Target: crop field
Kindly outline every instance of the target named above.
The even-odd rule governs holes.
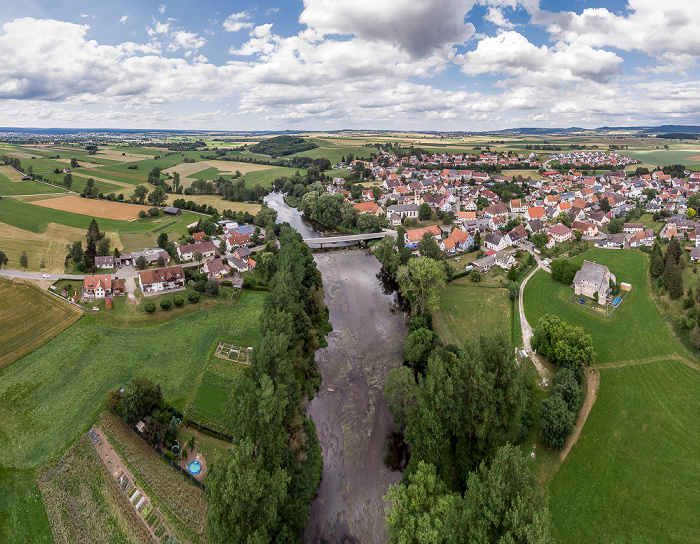
[[[260,204],[248,202],[238,202],[225,200],[219,196],[213,195],[178,195],[168,194],[166,203],[171,204],[175,199],[184,198],[187,202],[192,201],[199,205],[205,204],[216,209],[221,213],[225,209],[229,209],[236,212],[241,211],[247,211],[253,215],[257,214],[261,208]]]
[[[617,310],[609,317],[599,316],[568,301],[573,292],[572,288],[552,280],[550,275],[541,270],[536,272],[525,287],[524,296],[524,310],[529,323],[534,328],[541,316],[547,313],[555,314],[571,325],[583,327],[586,332],[592,335],[597,364],[601,364],[671,355],[679,350],[680,344],[674,339],[650,297],[647,287],[648,260],[645,254],[631,250],[616,250],[592,249],[573,259],[581,263],[584,259],[608,266],[619,282],[632,283],[632,290]]]
[[[678,360],[671,359],[651,363],[601,370],[601,383],[598,398],[588,418],[577,443],[550,485],[550,508],[556,533],[560,540],[574,543],[695,542],[700,531],[700,522],[696,514],[697,491],[700,486],[700,459],[697,454],[700,444],[700,431],[696,423],[700,417],[700,370],[685,365]]]
[[[99,457],[89,438],[84,434],[55,464],[48,465],[40,471],[38,482],[56,543],[72,544],[78,542],[117,542],[152,543],[152,538],[141,519]]]
[[[64,196],[64,197],[42,200],[29,203],[39,206],[97,218],[101,218],[125,221],[138,218],[139,210],[147,211],[149,207],[110,201],[82,198],[75,196]]]
[[[37,233],[43,233],[50,223],[54,223],[77,228],[86,231],[93,216],[89,216],[48,208],[37,206],[36,201],[45,199],[31,199],[36,203],[31,204],[17,199],[0,199],[0,219],[5,223],[24,230]],[[187,232],[186,225],[197,221],[201,216],[184,211],[178,216],[160,216],[156,219],[151,217],[129,221],[124,221],[108,219],[100,219],[98,223],[101,231],[118,232],[120,235],[124,233],[137,233],[154,234],[162,232],[174,233],[178,237]]]
[[[625,150],[625,154],[630,156],[643,162],[653,164],[661,167],[673,164],[684,164],[688,166],[692,166],[700,162],[700,157],[696,156],[700,154],[700,146],[695,146],[680,150],[676,149],[664,150],[665,149],[643,150]]]
[[[204,542],[207,507],[204,491],[192,483],[159,456],[118,417],[106,411],[100,418],[99,425],[117,454],[134,475],[138,483],[149,497],[158,499],[157,503],[159,510],[171,521],[169,525],[180,541],[189,542]]]
[[[66,329],[83,315],[83,311],[67,303],[63,302],[32,284],[0,278],[0,330],[2,330],[2,342],[0,342],[0,369],[4,368],[46,342]]]
[[[306,174],[306,170],[302,169],[283,167],[273,167],[266,170],[249,172],[243,178],[247,187],[251,187],[258,183],[264,188],[271,188],[273,183],[277,178],[284,177],[290,177],[297,172],[302,176]]]
[[[440,293],[440,308],[434,317],[434,324],[440,338],[445,343],[450,343],[460,346],[468,339],[475,339],[482,333],[493,333],[501,329],[506,332],[510,331],[512,303],[506,289],[480,286],[475,286],[468,276],[450,282]]]
[[[311,138],[319,147],[292,155],[289,157],[298,156],[304,156],[314,158],[328,158],[333,165],[339,162],[344,155],[346,158],[349,153],[353,154],[356,158],[361,156],[368,157],[371,152],[377,152],[376,148],[363,147],[364,141],[371,141],[371,139],[358,139],[358,140],[342,138]]]
[[[250,291],[237,305],[219,305],[186,315],[157,326],[126,329],[106,325],[88,315],[53,339],[3,370],[0,376],[0,447],[4,452],[2,466],[19,468],[34,468],[44,464],[87,430],[103,407],[108,390],[124,386],[134,376],[143,376],[161,384],[165,399],[182,410],[198,383],[215,345],[223,338],[237,338],[246,345],[255,345],[258,340],[258,319],[266,294]]]
[[[22,181],[10,180],[5,174],[16,173],[7,166],[0,166],[0,196],[30,195],[34,194],[53,193],[61,193],[65,192],[60,189],[34,181]]]

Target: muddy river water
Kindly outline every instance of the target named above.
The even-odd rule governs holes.
[[[325,298],[334,331],[327,336],[328,347],[318,351],[316,357],[317,366],[322,375],[321,389],[307,407],[307,414],[314,419],[323,452],[323,473],[318,495],[311,505],[310,517],[301,541],[308,543],[373,543],[386,541],[384,517],[386,506],[382,499],[390,484],[400,481],[401,473],[387,469],[383,461],[386,434],[391,428],[391,418],[382,395],[389,370],[402,364],[402,348],[406,333],[404,313],[397,306],[394,294],[386,291],[378,276],[381,266],[375,257],[366,250],[348,249],[315,254],[315,260],[323,276]],[[265,198],[269,205],[278,211],[278,221],[287,221],[305,237],[317,237],[324,234],[285,204],[280,195],[273,194]]]

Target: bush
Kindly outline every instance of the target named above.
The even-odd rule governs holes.
[[[577,265],[566,259],[557,259],[552,262],[551,267],[551,275],[554,280],[569,286],[573,282],[575,274],[581,269],[581,265]]]
[[[196,291],[190,291],[188,295],[188,299],[190,303],[195,303],[199,302],[200,296],[200,294]]]
[[[164,299],[160,301],[160,307],[164,310],[169,310],[172,306],[172,301],[169,299]]]
[[[141,218],[146,218],[148,214],[147,214],[145,210],[140,210],[138,213],[138,217]]]
[[[87,263],[86,265],[85,261],[80,261],[77,265],[77,267],[78,271],[83,272],[85,272],[87,269]]]
[[[481,272],[476,268],[475,268],[471,271],[470,276],[470,278],[472,282],[480,282],[481,280]]]
[[[184,297],[181,295],[176,295],[174,299],[174,302],[175,306],[179,306],[177,307],[183,306],[184,302]]]
[[[228,280],[224,280],[219,283],[223,286],[230,287],[232,287],[232,282]]]
[[[210,280],[205,282],[205,288],[206,292],[212,296],[217,296],[219,292],[219,285],[216,281]]]
[[[584,391],[578,380],[575,371],[569,368],[563,368],[558,371],[553,380],[554,386],[552,396],[560,395],[565,402],[570,412],[576,415],[580,412],[584,398]]]
[[[687,309],[693,307],[695,304],[695,299],[690,296],[686,297],[683,301],[683,309]]]
[[[206,285],[207,282],[205,280],[201,279],[202,280],[197,280],[193,285],[193,289],[199,293],[201,293],[205,291]]]
[[[151,313],[155,312],[156,308],[156,306],[154,302],[153,301],[149,301],[145,304],[144,308],[146,312]]]
[[[160,213],[160,212],[159,208],[155,207],[151,207],[148,211],[148,215],[149,215],[153,217],[158,217]]]

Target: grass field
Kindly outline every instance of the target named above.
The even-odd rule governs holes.
[[[351,153],[357,158],[363,156],[368,158],[371,152],[377,153],[377,148],[363,147],[364,141],[373,141],[369,139],[327,138],[311,138],[319,147],[292,155],[290,156],[304,156],[314,158],[327,158],[334,164],[340,162],[343,156],[347,157]]]
[[[456,280],[446,286],[440,293],[440,308],[434,317],[434,325],[442,341],[460,346],[468,339],[476,339],[482,332],[491,334],[500,330],[510,332],[512,304],[507,290],[502,288],[480,287],[475,286],[467,276]]]
[[[619,282],[632,283],[632,290],[617,310],[609,317],[600,316],[567,301],[573,293],[573,288],[553,281],[550,275],[541,270],[536,272],[525,287],[524,296],[525,315],[533,329],[541,316],[547,313],[555,314],[571,325],[580,326],[592,336],[598,364],[670,355],[678,351],[680,345],[672,336],[652,300],[647,288],[647,278],[648,260],[645,254],[635,251],[593,249],[573,259],[581,263],[584,259],[608,266]]]
[[[152,539],[141,518],[99,457],[90,439],[84,434],[55,464],[48,465],[41,470],[38,483],[56,542],[68,544],[79,542],[118,542],[151,543]]]
[[[251,187],[258,183],[264,188],[271,188],[273,183],[277,178],[284,177],[291,177],[297,172],[302,176],[306,175],[306,170],[302,169],[282,167],[273,167],[269,169],[250,172],[244,175],[243,178],[247,187]],[[231,165],[239,163],[231,163]]]
[[[689,160],[688,157],[693,157],[700,154],[700,146],[690,147],[684,146],[685,148],[680,150],[676,149],[664,150],[665,149],[643,150],[625,150],[624,154],[630,156],[643,162],[652,164],[661,167],[673,164],[683,164],[691,166],[700,162],[696,160]]]
[[[66,245],[78,240],[84,240],[86,230],[54,223],[50,223],[43,232],[37,233],[0,223],[0,250],[4,251],[8,258],[8,268],[20,269],[19,259],[22,251],[26,250],[28,254],[28,266],[26,270],[59,273],[63,273],[66,253]],[[118,233],[109,231],[104,234],[111,240],[111,247],[123,247]],[[43,261],[44,268],[40,267]]]
[[[60,333],[80,318],[84,312],[68,303],[63,302],[32,284],[18,281],[0,278],[0,330],[2,330],[2,342],[0,342],[0,370],[14,362]]]
[[[64,191],[36,181],[21,181],[22,175],[13,170],[7,166],[0,166],[0,196],[28,195],[46,193],[60,193]]]
[[[54,544],[54,540],[40,491],[37,485],[35,470],[21,470],[0,468],[0,542],[9,543]]]
[[[191,395],[216,344],[222,339],[233,339],[254,346],[258,339],[258,318],[265,295],[250,291],[237,306],[221,305],[185,316],[155,327],[132,329],[117,329],[101,323],[91,316],[86,316],[55,338],[0,372],[0,446],[4,451],[2,464],[6,467],[31,468],[40,466],[62,451],[88,428],[103,405],[106,394],[110,389],[123,386],[134,376],[145,376],[161,384],[166,400],[182,409]]]
[[[657,542],[695,542],[700,531],[700,522],[696,514],[697,491],[700,486],[700,459],[697,454],[700,443],[700,431],[696,423],[700,417],[700,371],[687,367],[676,359],[646,364],[601,370],[601,384],[598,399],[587,420],[578,442],[550,486],[550,508],[556,532],[562,542],[596,543]]]

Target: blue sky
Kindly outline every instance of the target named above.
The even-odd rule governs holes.
[[[688,0],[566,0],[306,0],[250,2],[193,0],[100,2],[9,0],[0,14],[0,114],[3,126],[101,128],[144,128],[226,130],[304,130],[367,129],[472,131],[524,126],[551,127],[621,125],[700,124],[700,91],[697,62],[700,51],[700,11]]]

